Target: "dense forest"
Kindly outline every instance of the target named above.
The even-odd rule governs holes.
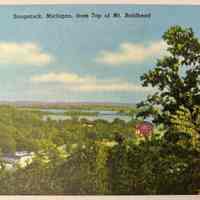
[[[84,105],[84,114],[80,104],[76,111],[66,109],[65,115],[71,115],[71,119],[57,120],[42,118],[49,113],[39,111],[40,105],[33,108],[22,107],[11,105],[0,105],[0,194],[109,194],[144,195],[167,194],[200,194],[200,88],[200,41],[195,37],[191,28],[186,28],[175,26],[164,32],[163,39],[167,44],[169,54],[162,58],[158,59],[155,67],[141,77],[143,86],[151,86],[156,88],[155,92],[144,101],[139,103],[136,107],[127,107],[108,106],[104,109],[115,111],[124,115],[133,116],[127,121],[117,118],[111,122],[101,119],[90,121],[79,117],[80,114],[87,115],[92,115],[89,111],[95,109],[95,105]],[[5,156],[11,156],[20,151],[33,152],[32,160],[23,167],[18,165],[10,169],[6,168]],[[148,117],[152,117],[153,131],[148,135],[138,135],[136,130],[137,124],[145,121]],[[185,73],[180,72],[184,65]],[[99,112],[97,108],[94,115]]]

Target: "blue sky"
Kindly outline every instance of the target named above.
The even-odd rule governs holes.
[[[165,54],[166,45],[161,39],[163,32],[173,25],[179,25],[192,27],[196,35],[200,38],[200,25],[199,21],[200,17],[200,6],[136,6],[132,5],[116,6],[72,6],[68,5],[50,6],[0,6],[0,21],[1,25],[0,36],[0,100],[5,100],[14,101],[18,100],[49,101],[77,101],[135,103],[143,99],[149,94],[153,92],[153,88],[143,88],[140,84],[140,76],[154,66],[156,59]],[[132,13],[136,12],[151,13],[151,18],[107,19],[31,19],[33,20],[13,19],[13,14],[36,14],[40,13],[45,17],[45,13],[62,14],[91,13],[94,12],[102,14],[118,12],[122,14],[126,12]]]

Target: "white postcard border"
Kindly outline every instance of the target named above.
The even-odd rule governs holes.
[[[146,5],[144,4],[151,5],[200,5],[200,0],[175,0],[177,1],[171,0],[27,0],[1,0],[0,2],[0,6],[5,5],[22,5],[49,4],[47,5],[53,4],[51,5],[60,4],[129,4]],[[140,200],[200,200],[200,195],[173,195],[139,196],[119,196],[121,195],[115,196],[116,195],[108,196],[86,196],[82,195],[82,196],[77,195],[69,196],[70,195],[62,196],[63,195],[55,196],[46,196],[34,195],[30,196],[24,195],[22,196],[18,195],[14,196],[10,195],[0,195],[0,200],[133,200],[131,199]]]

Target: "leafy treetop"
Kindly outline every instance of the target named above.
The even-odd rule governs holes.
[[[155,93],[147,98],[147,100],[139,104],[140,107],[146,105],[148,109],[144,113],[144,110],[142,115],[155,114],[155,122],[162,122],[166,124],[170,124],[170,115],[176,113],[180,106],[187,108],[192,113],[195,105],[200,105],[200,43],[198,39],[194,35],[194,31],[190,28],[184,28],[180,26],[173,26],[166,31],[162,37],[167,45],[167,50],[168,54],[161,58],[157,60],[156,66],[147,73],[144,74],[141,78],[143,86],[150,86],[158,88]],[[160,111],[156,110],[156,105]]]

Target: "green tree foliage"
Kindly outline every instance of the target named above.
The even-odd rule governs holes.
[[[200,44],[199,39],[195,37],[193,32],[191,28],[184,28],[180,26],[173,26],[166,31],[163,36],[163,39],[167,45],[167,49],[168,53],[167,55],[157,60],[156,66],[151,70],[143,75],[141,79],[143,82],[143,86],[151,86],[157,88],[157,91],[153,95],[149,96],[147,100],[140,105],[146,105],[147,109],[144,114],[148,114],[153,113],[155,116],[155,121],[160,122],[164,122],[167,126],[170,122],[170,114],[174,114],[178,110],[181,105],[188,109],[192,113],[195,105],[200,105],[199,82],[200,84]],[[157,105],[161,112],[155,109]]]
[[[200,130],[200,107],[198,106],[194,106],[192,114],[189,109],[182,106],[176,112],[175,114],[171,116],[172,129],[174,132],[178,132],[181,137],[181,134],[179,133],[185,134],[185,137],[183,137],[182,141],[184,141],[184,139],[191,139],[191,142],[194,148],[196,148],[200,149],[199,144],[200,134],[199,136]]]
[[[108,158],[109,180],[112,195],[113,194],[130,194],[134,195],[165,194],[194,194],[197,190],[199,182],[199,175],[197,171],[199,168],[199,163],[197,162],[198,154],[193,148],[186,148],[167,141],[154,138],[150,141],[144,141],[137,145],[131,141],[115,146],[111,151]]]
[[[192,113],[191,114],[190,110],[181,106],[177,112],[173,115],[171,117],[172,128],[171,126],[171,130],[170,128],[171,134],[166,135],[172,139],[173,137],[173,141],[180,149],[180,146],[187,151],[190,149],[190,156],[191,156],[189,164],[191,168],[192,179],[193,181],[191,187],[192,191],[195,192],[199,192],[200,190],[200,134],[199,136],[200,130],[200,113],[199,106],[195,106]],[[189,152],[185,152],[184,156],[188,156]],[[171,141],[170,140],[168,137],[168,141]]]
[[[16,143],[14,137],[13,139],[12,131],[12,127],[7,126],[1,123],[0,124],[0,148],[3,154],[4,153],[11,153],[15,152],[16,148]]]
[[[145,116],[150,115],[154,115],[154,120],[157,124],[162,123],[166,129],[164,133],[163,143],[161,152],[165,152],[164,155],[161,154],[158,160],[158,169],[160,176],[157,180],[159,184],[157,190],[161,193],[182,193],[184,187],[184,190],[193,193],[199,190],[200,175],[199,173],[200,163],[199,159],[200,155],[199,148],[200,143],[199,138],[200,134],[200,113],[199,111],[200,101],[200,44],[199,39],[195,37],[194,33],[191,28],[184,28],[180,26],[173,26],[166,31],[163,36],[163,40],[167,45],[167,54],[163,57],[157,60],[156,66],[148,72],[144,74],[141,78],[143,82],[143,86],[151,86],[157,89],[153,95],[148,96],[147,100],[138,105],[143,107],[140,115]],[[182,189],[178,186],[178,185],[182,185]],[[166,179],[163,177],[169,177]]]

